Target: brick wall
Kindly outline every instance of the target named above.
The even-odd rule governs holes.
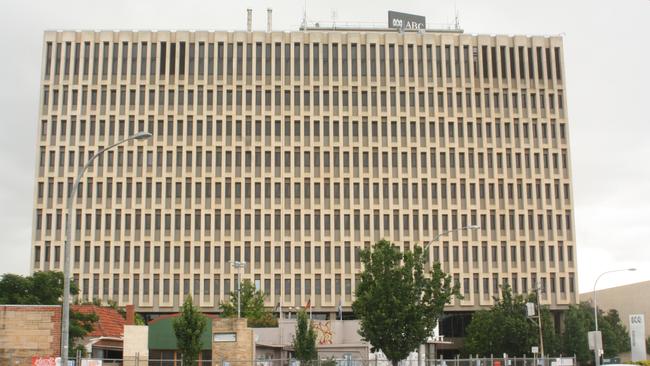
[[[0,365],[31,365],[31,357],[36,356],[60,356],[61,307],[57,305],[48,306],[16,305],[0,305]]]
[[[229,362],[233,365],[241,365],[255,359],[255,349],[254,334],[252,328],[247,328],[247,319],[234,319],[230,318],[226,319],[217,318],[212,320],[212,333],[236,333],[236,342],[212,342],[212,360],[213,364],[218,364],[223,361]]]

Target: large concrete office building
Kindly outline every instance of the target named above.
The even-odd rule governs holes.
[[[405,249],[424,244],[441,232],[475,223],[481,230],[454,233],[434,243],[428,257],[456,278],[464,297],[448,307],[448,311],[472,311],[491,304],[500,284],[509,283],[520,294],[542,284],[542,302],[560,309],[576,301],[576,271],[570,159],[562,38],[550,37],[471,35],[458,31],[399,31],[395,29],[327,29],[322,27],[296,31],[175,32],[49,31],[44,34],[38,135],[33,239],[32,270],[62,269],[66,192],[83,163],[101,148],[141,130],[153,133],[151,140],[131,142],[103,155],[89,170],[74,201],[72,269],[82,299],[116,300],[120,305],[134,303],[139,311],[157,313],[174,311],[189,293],[205,311],[212,311],[235,290],[237,274],[230,261],[247,261],[243,274],[268,295],[266,305],[286,309],[311,302],[315,314],[331,317],[339,305],[349,314],[360,267],[360,250],[385,237]]]

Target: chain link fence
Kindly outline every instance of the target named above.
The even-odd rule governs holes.
[[[391,362],[383,358],[367,359],[356,359],[352,357],[340,358],[323,358],[316,360],[302,363],[294,359],[262,359],[242,361],[238,360],[202,360],[196,361],[190,365],[184,365],[180,359],[168,359],[139,356],[116,359],[106,358],[102,359],[96,358],[82,358],[70,359],[70,366],[392,366]],[[419,361],[415,358],[399,361],[398,366],[578,366],[575,357],[510,357],[506,358],[486,357],[476,358],[428,359]],[[32,366],[33,362],[22,359],[9,360],[8,366]],[[42,364],[37,363],[36,366],[61,366],[56,363],[43,362]]]

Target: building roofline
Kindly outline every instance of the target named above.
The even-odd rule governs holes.
[[[632,283],[616,286],[609,287],[600,289],[597,289],[596,292],[597,293],[605,291],[616,290],[634,287],[643,286],[649,286],[650,288],[650,280],[645,280],[647,281],[643,281]],[[593,290],[589,290],[587,291],[578,293],[578,296],[593,296]]]
[[[380,27],[347,27],[343,26],[339,27],[331,27],[309,26],[307,27],[301,27],[298,31],[316,32],[320,31],[329,32],[379,32],[402,33],[452,33],[463,34],[465,30],[461,29],[434,29],[412,30],[401,30],[396,28]]]
[[[564,38],[566,33],[562,32],[555,34],[528,34],[484,33],[467,33],[462,29],[427,29],[422,31],[406,30],[400,33],[399,29],[391,28],[353,28],[339,27],[335,28],[315,27],[308,27],[305,31],[304,29],[290,30],[274,30],[270,32],[263,30],[254,30],[250,32],[246,30],[202,29],[93,29],[45,29],[43,33],[58,33],[69,32],[82,33],[89,32],[96,33],[109,32],[116,33],[125,32],[138,33],[143,32],[156,33],[160,32],[173,33],[183,32],[194,33],[202,32],[215,33],[280,33],[289,34],[293,33],[326,32],[349,33],[382,33],[409,34],[441,34],[464,35],[476,37],[480,36],[497,37],[523,37],[530,38],[534,37],[553,38]]]
[[[61,307],[61,305],[47,305],[29,304],[0,304],[0,307],[17,307],[15,308],[22,307],[28,307],[32,308],[41,307],[51,307],[55,308],[57,307]]]

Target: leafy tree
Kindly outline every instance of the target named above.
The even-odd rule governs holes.
[[[579,304],[570,307],[565,316],[565,329],[562,339],[562,353],[567,354],[575,354],[579,363],[593,363],[593,351],[588,350],[588,332],[595,329],[593,313],[593,308],[588,302],[583,302]],[[603,353],[605,358],[614,357],[623,352],[626,352],[630,350],[629,338],[628,333],[619,316],[617,310],[609,310],[606,315],[599,308],[598,317],[599,329],[602,333],[603,347]]]
[[[69,339],[69,357],[73,357],[76,356],[77,351],[81,351],[82,355],[86,355],[85,349],[82,345],[78,344],[78,341],[85,337],[89,333],[93,331],[94,325],[98,320],[98,316],[94,312],[90,313],[83,313],[75,311],[71,311],[70,314]]]
[[[201,350],[201,336],[207,324],[207,318],[201,314],[198,308],[193,305],[191,296],[188,296],[183,304],[180,316],[174,319],[173,324],[174,333],[177,340],[177,345],[181,355],[183,365],[191,365],[196,361]]]
[[[298,312],[297,317],[296,331],[293,340],[293,345],[295,352],[295,357],[303,364],[312,361],[317,360],[318,356],[316,348],[316,335],[306,311],[303,309]]]
[[[0,281],[0,303],[5,304],[28,304],[32,303],[32,297],[29,280],[28,280],[22,276],[8,273],[3,275]]]
[[[495,304],[491,309],[478,311],[473,315],[472,320],[466,329],[467,334],[464,353],[486,356],[505,353],[509,355],[518,356],[531,353],[531,346],[540,346],[538,324],[536,320],[527,317],[525,305],[528,302],[536,302],[535,294],[527,295],[514,295],[510,287],[506,285],[501,288],[501,298],[495,298]],[[541,312],[545,354],[556,354],[560,342],[555,334],[555,327],[550,312],[547,308],[542,307]]]
[[[599,311],[599,330],[602,332],[604,353],[605,358],[615,357],[624,352],[629,352],[631,348],[628,331],[621,321],[618,311],[614,309],[611,309],[604,315]]]
[[[140,313],[136,313],[135,316],[135,325],[146,325],[146,322],[144,318]]]
[[[277,320],[272,313],[266,310],[264,306],[264,294],[260,291],[256,290],[250,280],[243,280],[241,284],[241,317],[248,319],[248,326],[253,327],[274,327],[278,324]],[[220,306],[223,317],[237,317],[237,292],[231,292],[229,302],[221,303]]]
[[[335,358],[333,357],[328,357],[330,358],[319,360],[320,366],[337,366],[338,364]]]
[[[8,273],[3,275],[0,281],[0,303],[7,304],[20,304],[47,305],[60,304],[63,296],[63,273],[55,271],[36,272],[30,276],[24,276]],[[71,282],[71,294],[76,294],[78,290],[73,282]]]
[[[588,331],[593,329],[593,312],[588,304],[583,302],[577,305],[570,306],[569,310],[565,313],[564,330],[562,337],[562,354],[575,354],[578,362],[581,364],[593,362],[593,352],[589,350],[588,343]]]
[[[382,240],[375,244],[374,250],[362,250],[361,257],[364,267],[355,293],[356,299],[352,306],[356,316],[360,321],[359,334],[373,346],[373,351],[379,348],[394,365],[405,358],[431,335],[444,306],[454,294],[458,294],[457,288],[451,286],[452,279],[441,270],[439,264],[435,264],[433,270],[426,273],[424,268],[425,258],[422,247],[415,247],[413,251],[406,250],[402,252],[388,241]]]
[[[556,324],[551,313],[548,306],[541,305],[543,339],[544,345],[544,350],[546,355],[557,355],[561,353],[562,342],[561,333],[558,331],[556,331]],[[539,331],[535,340],[539,342]],[[536,296],[534,295],[532,296],[535,298],[534,302],[536,302]]]

